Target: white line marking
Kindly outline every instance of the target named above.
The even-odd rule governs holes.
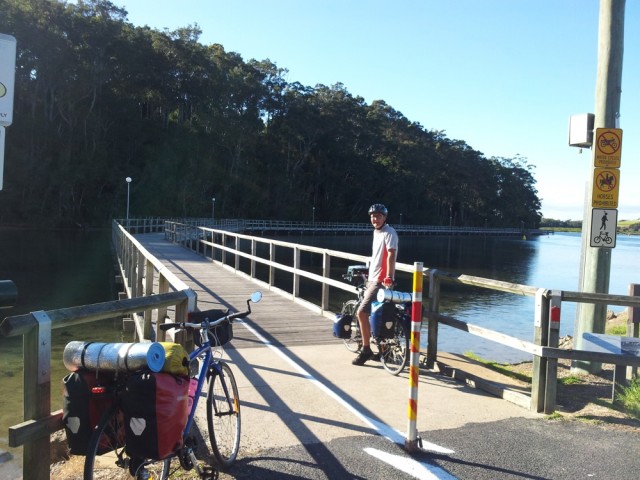
[[[405,438],[402,433],[385,424],[362,413],[317,379],[264,337],[252,327],[243,321],[242,325],[246,328],[263,343],[300,373],[304,377],[325,393],[343,406],[380,435],[397,444],[404,445]],[[396,468],[421,480],[455,480],[456,478],[439,467],[419,462],[409,457],[397,456],[366,447],[366,452],[390,464]],[[423,442],[423,449],[439,453],[450,454],[455,452],[446,448],[427,442]],[[375,454],[371,452],[380,452]]]
[[[364,451],[370,455],[390,465],[395,468],[420,480],[457,480],[456,478],[441,468],[437,466],[419,462],[407,457],[396,455],[372,448],[365,448]]]

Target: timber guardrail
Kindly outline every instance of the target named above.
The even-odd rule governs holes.
[[[559,311],[562,302],[596,303],[640,308],[640,297],[634,296],[559,291],[425,268],[423,274],[430,285],[425,316],[428,321],[426,364],[430,368],[436,363],[438,348],[438,324],[443,324],[532,355],[533,359],[532,387],[530,396],[509,395],[509,399],[535,412],[553,413],[556,405],[557,359],[563,358],[633,366],[640,365],[637,356],[606,354],[584,350],[566,350],[558,348],[559,332]],[[330,318],[340,309],[340,303],[333,300],[331,288],[353,292],[353,286],[331,277],[332,262],[337,258],[362,263],[368,262],[369,257],[288,242],[177,222],[165,222],[165,238],[188,248],[235,272],[265,285],[269,288]],[[523,340],[439,313],[441,282],[453,283],[530,297],[534,303],[534,335],[532,341]],[[321,284],[321,292],[317,304],[303,297],[300,292],[301,279]],[[303,267],[301,260],[303,254],[321,256],[319,274]],[[288,289],[276,285],[277,271],[289,273],[291,279]],[[413,265],[398,263],[395,270],[409,274],[415,270]],[[277,257],[290,259],[287,263],[277,262]],[[263,266],[264,273],[258,272],[258,266]]]
[[[119,219],[115,221],[133,234],[151,233],[163,231],[165,221],[195,227],[200,226],[248,234],[264,234],[268,233],[285,234],[324,234],[339,235],[370,234],[372,224],[365,222],[360,223],[346,222],[330,222],[275,220],[228,219],[194,218],[183,219],[173,218],[146,217],[140,218]],[[526,237],[553,234],[552,230],[518,228],[454,226],[394,224],[394,228],[401,234],[408,235],[503,236],[518,237]]]
[[[24,421],[9,428],[8,443],[10,447],[23,446],[23,479],[43,480],[50,478],[50,468],[48,460],[51,452],[50,435],[64,427],[62,420],[62,410],[51,412],[51,329],[71,327],[85,323],[131,315],[135,323],[135,335],[139,340],[153,337],[163,341],[165,333],[158,329],[152,332],[152,315],[162,322],[167,316],[168,308],[174,308],[176,318],[185,319],[188,312],[196,309],[196,294],[148,252],[119,224],[113,223],[112,238],[117,255],[123,282],[129,298],[90,305],[46,311],[40,311],[5,318],[0,325],[0,335],[4,337],[23,336],[23,395]],[[185,342],[184,338],[180,337],[181,332],[169,331],[175,341]]]

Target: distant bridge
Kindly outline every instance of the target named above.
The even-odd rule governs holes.
[[[169,220],[193,226],[211,227],[226,230],[237,233],[244,233],[257,235],[274,234],[292,235],[296,234],[347,235],[371,234],[372,228],[371,223],[321,222],[313,222],[278,220],[248,220],[226,219],[213,220],[209,218],[183,218]],[[412,225],[403,224],[392,224],[399,234],[410,235],[479,236],[526,237],[554,234],[551,230],[516,228],[489,228],[457,226]],[[135,234],[163,230],[164,219],[154,218],[140,219],[129,219],[128,230]],[[127,220],[118,220],[120,224],[127,226]]]

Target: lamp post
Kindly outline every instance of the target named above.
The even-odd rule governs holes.
[[[131,177],[126,177],[127,189],[127,203],[126,216],[126,220],[127,228],[129,228],[129,216],[130,196],[130,186],[132,179]]]
[[[313,206],[312,209],[312,222],[315,227],[315,206]]]
[[[215,201],[216,201],[215,197],[212,197],[212,221],[215,225]]]

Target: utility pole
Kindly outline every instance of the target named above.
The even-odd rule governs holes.
[[[596,85],[594,129],[599,128],[619,128],[620,105],[624,39],[624,22],[625,0],[600,0],[598,43],[598,60]],[[589,293],[608,293],[611,263],[611,249],[590,247],[590,234],[592,230],[592,201],[594,176],[590,173],[586,188],[582,232],[582,244],[581,265],[579,281],[579,291]],[[604,333],[605,328],[607,305],[598,305],[578,302],[574,332],[574,348],[582,349],[582,336],[583,332]],[[574,361],[572,367],[573,373],[598,373],[601,369],[601,362]],[[595,164],[595,147],[592,151],[592,165]]]

